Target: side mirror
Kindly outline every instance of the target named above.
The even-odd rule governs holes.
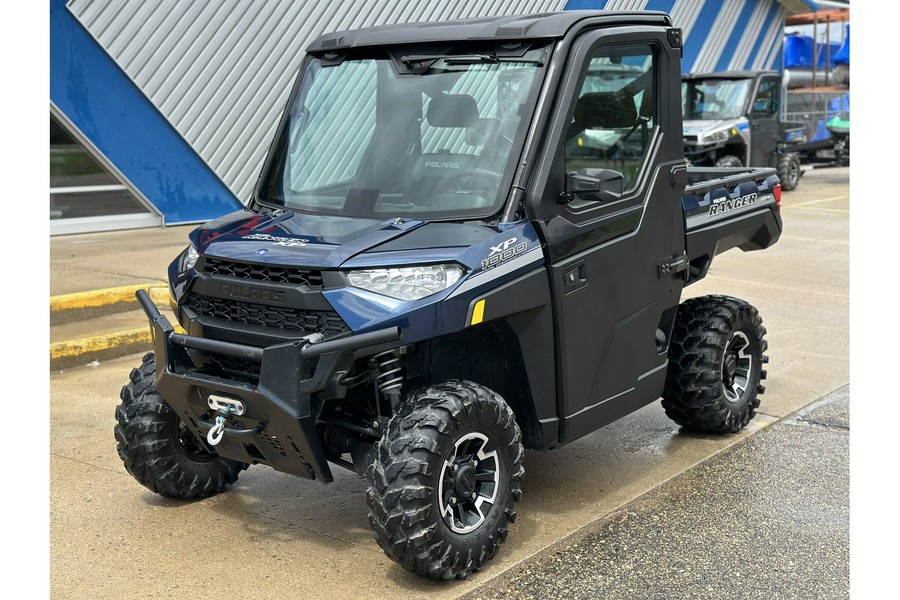
[[[561,196],[561,202],[565,204],[571,201],[577,195],[589,200],[598,201],[612,201],[620,198],[624,190],[624,177],[621,173],[607,169],[598,169],[584,168],[577,172],[567,173],[565,183],[565,191]]]

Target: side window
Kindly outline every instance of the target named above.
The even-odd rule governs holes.
[[[649,44],[600,49],[591,58],[566,136],[565,154],[566,172],[574,172],[585,168],[614,170],[624,175],[624,191],[634,190],[641,169],[646,159],[656,120],[655,60],[653,50]]]
[[[772,116],[778,113],[778,104],[779,92],[777,79],[773,78],[764,78],[760,84],[754,102],[752,109],[753,116],[762,116],[760,117]]]

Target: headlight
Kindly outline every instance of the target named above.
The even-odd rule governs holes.
[[[179,266],[179,272],[184,272],[193,268],[200,256],[197,250],[191,244],[181,254]]]
[[[728,140],[731,135],[730,130],[722,130],[703,136],[703,143],[715,143],[724,141]]]
[[[434,265],[430,266],[404,267],[381,269],[371,269],[348,272],[348,278],[353,286],[401,300],[415,300],[423,298],[445,289],[457,282],[462,276],[464,272],[461,266],[454,265]]]

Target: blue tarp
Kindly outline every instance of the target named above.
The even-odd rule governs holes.
[[[844,43],[837,53],[832,56],[832,62],[835,64],[849,64],[850,52],[850,30],[849,23],[846,27],[846,33]]]
[[[790,34],[785,37],[784,44],[784,67],[788,69],[795,68],[812,68],[813,64],[813,53],[814,43],[812,37],[799,34]],[[824,69],[825,65],[826,51],[824,43],[818,43],[819,54],[817,67]],[[839,43],[831,43],[829,45],[833,65],[835,57],[841,48]]]

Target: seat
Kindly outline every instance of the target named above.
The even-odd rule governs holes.
[[[411,203],[432,208],[436,211],[479,208],[492,202],[496,189],[490,193],[490,200],[474,192],[480,187],[488,188],[488,181],[495,185],[499,183],[500,175],[492,161],[495,153],[483,151],[493,147],[499,134],[501,123],[497,118],[481,118],[475,99],[469,95],[440,93],[430,98],[425,113],[425,118],[440,142],[440,150],[421,153],[411,158],[409,165],[411,175],[410,184],[404,195]],[[468,153],[472,146],[482,146],[481,155]],[[466,190],[474,191],[467,194]]]
[[[609,92],[597,92],[587,93],[580,97],[576,104],[573,116],[573,124],[576,134],[589,129],[631,129],[638,121],[638,115],[633,96],[626,87],[621,90]]]
[[[631,134],[641,123],[632,93],[626,88],[616,91],[587,93],[580,97],[576,104],[573,114],[573,119],[567,134],[567,170],[571,171],[583,168],[606,168],[625,173],[626,167],[621,142]]]

